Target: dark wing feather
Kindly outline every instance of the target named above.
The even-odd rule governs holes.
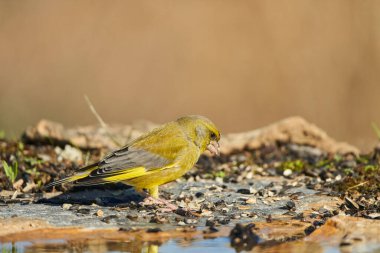
[[[158,155],[145,150],[139,149],[132,147],[125,147],[125,148],[115,151],[108,155],[103,160],[98,163],[98,168],[94,170],[90,173],[89,177],[106,177],[124,172],[129,168],[144,167],[148,171],[152,169],[166,167],[171,163],[165,158]]]

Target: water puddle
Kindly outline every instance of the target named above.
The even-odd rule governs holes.
[[[46,253],[81,252],[91,252],[100,253],[111,252],[115,253],[122,252],[145,253],[155,253],[159,252],[172,253],[195,253],[233,253],[238,251],[230,246],[229,238],[225,237],[210,239],[180,240],[172,239],[162,243],[136,241],[128,242],[98,240],[76,241],[54,240],[48,240],[28,242],[4,243],[0,247],[2,253],[23,253],[42,252]],[[261,252],[265,253],[276,252],[308,252],[328,253],[351,252],[371,252],[376,253],[380,252],[380,245],[366,245],[366,247],[340,247],[324,246],[320,244],[304,242],[295,242],[293,243],[284,243],[276,245],[257,245],[257,247],[252,248],[250,252]]]
[[[238,224],[234,227],[222,226],[216,229],[206,228],[180,227],[166,230],[158,227],[152,228],[105,228],[101,229],[74,227],[41,227],[33,229],[26,227],[21,231],[0,235],[0,253],[58,252],[92,252],[96,253],[115,252],[149,253],[162,252],[194,252],[198,253],[251,252],[270,253],[277,252],[312,253],[347,253],[351,252],[380,253],[380,223],[367,219],[344,216],[337,216],[330,219],[322,226],[307,236],[300,234],[305,228],[300,221],[288,221],[274,220],[270,222],[258,222],[245,225]]]
[[[4,243],[0,248],[2,253],[20,253],[43,252],[47,253],[74,252],[95,252],[99,253],[108,252],[134,252],[139,253],[172,252],[174,253],[179,252],[183,253],[190,252],[209,253],[213,252],[224,253],[235,253],[234,249],[230,247],[230,242],[228,237],[221,237],[219,238],[211,239],[179,240],[173,239],[169,240],[164,243],[135,241],[129,242],[111,241],[107,241],[99,239],[95,240],[76,241],[54,240],[48,240],[28,242]]]
[[[146,253],[155,253],[159,252],[172,253],[195,253],[230,253],[239,252],[239,249],[231,248],[229,237],[220,237],[209,239],[170,239],[164,242],[144,241],[137,240],[131,241],[125,241],[98,239],[65,240],[61,239],[26,241],[20,241],[12,243],[4,243],[0,244],[0,253],[23,253],[42,252],[46,253],[87,252],[103,253],[108,252],[116,253],[121,252]],[[258,244],[249,250],[242,250],[241,252],[260,252],[264,253],[283,252],[292,252],[311,253],[315,252],[322,253],[357,252],[361,252],[376,253],[380,252],[380,244],[370,244],[358,246],[336,246],[326,245],[322,243],[310,242],[301,240],[299,241],[280,243],[270,243],[266,242]]]

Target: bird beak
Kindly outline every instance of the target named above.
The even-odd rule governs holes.
[[[214,140],[212,140],[207,147],[207,149],[212,155],[216,155],[219,156],[220,154],[220,147],[218,142]]]

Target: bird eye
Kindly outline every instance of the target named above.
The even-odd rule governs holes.
[[[215,139],[216,138],[216,134],[212,132],[210,135],[211,139]]]

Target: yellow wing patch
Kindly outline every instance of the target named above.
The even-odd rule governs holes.
[[[118,174],[116,175],[111,176],[103,178],[101,179],[107,182],[116,182],[123,181],[131,179],[156,173],[156,172],[168,169],[176,166],[176,164],[170,164],[170,165],[160,168],[156,168],[148,170],[148,171],[143,167],[129,168],[124,170],[118,171]]]

